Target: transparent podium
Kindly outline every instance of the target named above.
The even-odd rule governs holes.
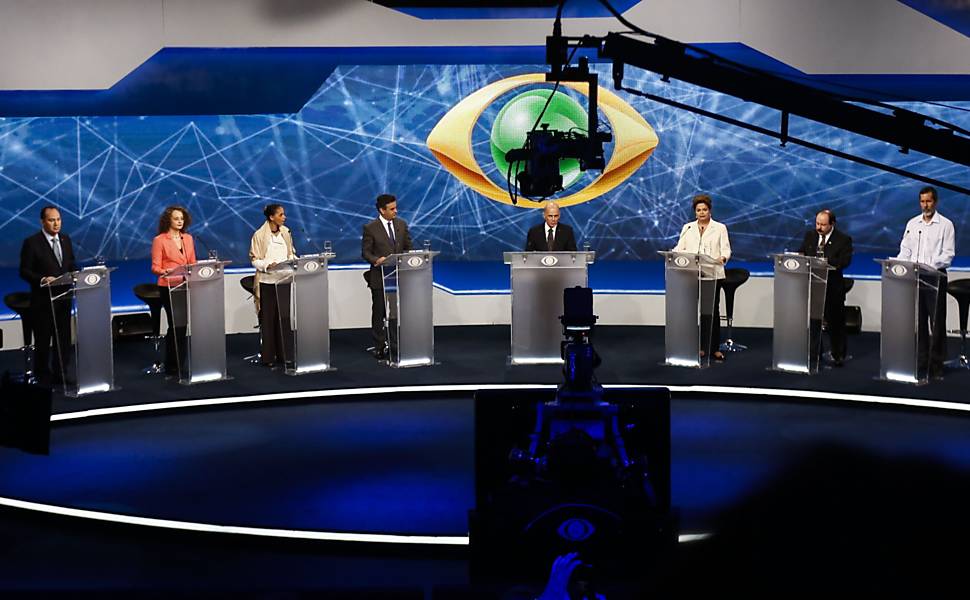
[[[582,251],[538,252],[507,252],[503,254],[504,262],[510,265],[511,277],[511,344],[510,363],[514,365],[529,364],[561,363],[562,325],[559,318],[563,313],[563,290],[577,286],[588,287],[588,265],[594,262],[596,252]]]
[[[893,259],[875,259],[881,266],[881,323],[880,346],[880,379],[924,385],[928,380],[927,364],[919,365],[920,345],[924,346],[928,355],[932,342],[932,327],[925,324],[935,318],[935,309],[942,273],[931,266],[916,262]]]
[[[224,267],[232,261],[209,259],[174,269],[167,277],[172,298],[173,320],[176,325],[176,337],[179,329],[184,327],[187,340],[187,356],[179,356],[180,341],[176,340],[176,361],[179,373],[179,382],[183,384],[194,384],[228,379],[227,373],[224,292]]]
[[[711,357],[704,349],[710,348],[715,300],[717,267],[723,265],[720,261],[707,255],[672,251],[660,251],[665,263],[665,360],[664,365],[700,368],[709,366]]]
[[[389,349],[389,366],[400,368],[434,365],[433,290],[433,257],[439,255],[437,251],[424,250],[391,255],[381,264],[385,304],[385,320]]]
[[[820,366],[823,318],[828,274],[833,268],[824,257],[815,257],[789,253],[771,255],[774,265],[774,312],[772,370],[810,374],[817,374]]]
[[[278,306],[289,305],[289,323],[284,323],[281,311],[279,329],[284,332],[288,327],[292,331],[291,346],[286,354],[293,359],[284,367],[287,375],[298,375],[332,370],[330,356],[329,304],[328,261],[335,258],[336,254],[327,252],[303,256],[274,266],[269,271],[287,273],[291,276],[285,282],[291,283],[289,303],[281,295],[281,285],[275,285]]]
[[[114,385],[113,356],[113,346],[111,318],[110,274],[115,268],[103,266],[95,266],[61,275],[47,285],[52,307],[55,302],[70,302],[73,297],[72,323],[76,339],[71,349],[60,348],[58,344],[57,320],[54,316],[56,358],[59,362],[62,374],[67,374],[66,363],[70,363],[72,377],[65,377],[64,394],[74,397],[116,389]],[[55,293],[55,288],[66,288],[61,293]]]

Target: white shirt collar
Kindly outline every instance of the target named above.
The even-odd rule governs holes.
[[[379,215],[379,218],[383,225],[385,230],[387,229],[387,225],[393,222],[386,219],[381,215]]]
[[[43,230],[43,232],[46,237],[49,244],[53,243],[54,241],[59,239],[59,234],[50,234],[45,230]]]

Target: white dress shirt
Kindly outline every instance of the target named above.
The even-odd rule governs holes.
[[[936,211],[929,223],[924,220],[922,214],[911,219],[907,224],[900,246],[900,250],[897,259],[912,261],[931,266],[937,269],[945,269],[950,266],[955,255],[955,232],[953,223]]]
[[[702,235],[697,221],[687,223],[682,229],[679,240],[673,251],[680,252],[688,252],[706,255],[715,259],[723,258],[730,259],[731,251],[727,229],[725,225],[711,219]],[[715,269],[715,277],[722,280],[725,276],[723,265],[717,265]]]

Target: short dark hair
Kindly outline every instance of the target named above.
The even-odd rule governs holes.
[[[829,223],[833,225],[836,223],[836,216],[832,210],[827,208],[823,208],[816,212],[816,218],[820,214],[826,214],[829,218]]]
[[[180,205],[171,205],[166,207],[159,220],[158,234],[163,234],[168,232],[171,224],[172,213],[177,210],[183,213],[184,218],[183,231],[187,230],[192,221],[191,215],[187,209]]]
[[[919,194],[920,196],[924,194],[930,194],[935,202],[939,201],[938,200],[938,195],[937,190],[931,186],[927,186],[920,189]]]
[[[712,210],[712,202],[711,197],[707,194],[698,194],[693,197],[692,202],[692,208],[696,208],[697,204],[705,204],[709,210]]]
[[[381,209],[385,209],[390,203],[394,203],[397,201],[395,196],[390,194],[382,194],[377,197],[376,202],[376,208]]]
[[[52,210],[58,210],[59,213],[59,208],[55,206],[51,205],[45,205],[40,211],[40,219],[42,222],[45,218],[46,214],[47,211]]]
[[[279,210],[283,208],[282,204],[274,203],[269,203],[264,208],[263,213],[267,220],[268,220]]]

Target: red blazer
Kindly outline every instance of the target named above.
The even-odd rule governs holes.
[[[166,278],[161,276],[165,271],[173,269],[179,266],[196,263],[193,237],[187,233],[182,234],[183,248],[184,252],[180,251],[168,233],[158,235],[153,239],[151,255],[152,259],[151,269],[154,274],[159,275],[158,286],[174,286],[182,282],[183,277],[176,277]]]

